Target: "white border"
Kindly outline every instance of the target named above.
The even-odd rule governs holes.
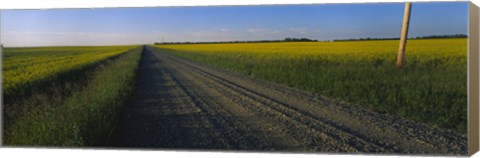
[[[248,157],[256,158],[273,157],[277,158],[291,157],[295,158],[320,157],[335,158],[358,157],[370,158],[377,157],[417,157],[428,158],[425,156],[410,156],[406,155],[402,156],[370,155],[334,155],[326,153],[310,154],[275,153],[275,152],[268,153],[234,152],[209,152],[187,151],[156,151],[134,150],[123,150],[75,149],[56,149],[34,148],[0,148],[0,153],[1,157],[49,157],[47,158],[66,157],[72,158],[83,157],[113,157],[117,158],[132,157],[188,157],[203,158],[218,157],[241,158]],[[222,5],[260,5],[283,4],[311,4],[340,3],[364,3],[387,2],[405,2],[405,0],[221,0],[163,0],[159,1],[147,0],[0,0],[0,9],[39,9],[62,8],[94,8],[117,7],[142,7],[165,6],[199,6]],[[433,1],[437,2],[446,1],[453,1],[451,0],[415,0],[415,2],[424,2]],[[474,3],[480,6],[480,0],[470,0]],[[480,152],[471,157],[480,158]]]
[[[97,157],[108,158],[112,157],[117,158],[128,158],[133,157],[137,158],[154,157],[172,157],[179,158],[177,157],[200,158],[225,157],[232,158],[316,158],[320,157],[333,158],[350,158],[354,157],[369,158],[403,158],[401,157],[410,158],[437,158],[433,156],[413,156],[405,155],[401,156],[395,155],[362,155],[358,154],[352,155],[347,155],[318,153],[292,153],[270,152],[271,153],[263,152],[259,153],[251,152],[230,152],[220,151],[216,152],[208,151],[201,152],[197,151],[162,151],[140,150],[118,150],[82,149],[54,149],[36,148],[38,149],[30,148],[0,148],[0,152],[2,156],[17,157],[43,157],[54,158],[58,157],[65,158],[74,158]],[[480,152],[473,156],[480,157]]]

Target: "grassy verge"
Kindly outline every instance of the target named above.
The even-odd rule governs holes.
[[[118,119],[118,115],[121,111],[133,91],[135,80],[135,72],[139,64],[142,48],[140,47],[123,54],[114,59],[109,59],[105,62],[97,66],[94,71],[88,74],[88,80],[83,84],[71,83],[56,90],[51,94],[34,94],[30,102],[25,102],[25,104],[35,104],[28,111],[28,114],[18,118],[10,125],[4,129],[4,145],[52,146],[92,146],[103,145],[108,139]]]
[[[443,128],[455,130],[462,133],[466,133],[467,122],[466,118],[467,110],[467,92],[466,39],[440,39],[436,40],[410,40],[407,49],[407,66],[401,70],[395,70],[395,61],[398,44],[397,40],[385,41],[328,42],[267,43],[235,44],[161,45],[157,46],[175,55],[186,58],[239,72],[246,75],[275,82],[357,104],[374,111],[390,113]]]

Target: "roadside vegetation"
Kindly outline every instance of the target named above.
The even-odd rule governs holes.
[[[400,70],[395,69],[395,64],[398,46],[398,40],[353,41],[333,42],[298,42],[264,43],[212,44],[183,44],[155,45],[159,48],[178,56],[238,72],[253,77],[267,80],[319,94],[354,103],[374,111],[394,114],[442,128],[454,130],[461,133],[466,133],[467,125],[467,38],[453,38],[451,39],[420,39],[408,41],[406,57],[406,66]]]
[[[142,47],[126,46],[117,46],[113,47],[60,47],[17,49],[6,49],[4,56],[4,95],[16,95],[17,99],[5,100],[4,107],[4,145],[13,146],[19,145],[36,146],[98,146],[105,145],[117,123],[119,116],[127,102],[135,86],[136,70],[139,64]],[[27,89],[23,86],[44,87],[41,89]],[[9,94],[5,88],[6,83],[11,84]],[[20,71],[19,73],[5,73],[13,70]],[[13,74],[17,76],[30,76],[26,78],[19,77],[15,78]],[[25,96],[17,92],[29,92]],[[27,73],[31,71],[39,73]]]

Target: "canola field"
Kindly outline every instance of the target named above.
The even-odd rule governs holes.
[[[26,48],[6,48],[3,58],[4,75],[3,90],[4,96],[3,125],[4,145],[48,146],[86,146],[105,145],[110,137],[135,88],[136,74],[143,48],[139,46],[99,46],[97,47],[48,47]]]
[[[329,42],[288,42],[266,43],[206,44],[189,44],[155,45],[166,51],[178,56],[238,72],[252,77],[271,81],[359,105],[374,111],[392,114],[418,121],[442,128],[455,130],[466,134],[467,121],[467,38],[457,38],[455,39],[431,39],[409,40],[407,45],[406,60],[406,66],[400,70],[395,68],[399,40],[359,41]]]
[[[26,48],[5,48],[3,55],[3,93],[8,96],[15,95],[22,95],[30,88],[35,87],[54,80],[58,80],[62,74],[82,69],[107,58],[115,56],[125,52],[129,49],[135,48],[132,46],[106,46],[104,47],[48,47]]]

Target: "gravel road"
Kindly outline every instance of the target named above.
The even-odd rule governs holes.
[[[454,155],[467,155],[467,140],[466,136],[454,132],[431,127],[391,115],[372,112],[346,102],[338,101],[322,96],[313,95],[306,92],[267,82],[254,79],[224,70],[218,69],[171,55],[168,50],[146,46],[143,53],[138,75],[138,81],[135,95],[124,116],[115,137],[115,147],[121,147],[151,149],[225,150],[303,152],[384,153],[413,153],[435,155],[441,154]]]

